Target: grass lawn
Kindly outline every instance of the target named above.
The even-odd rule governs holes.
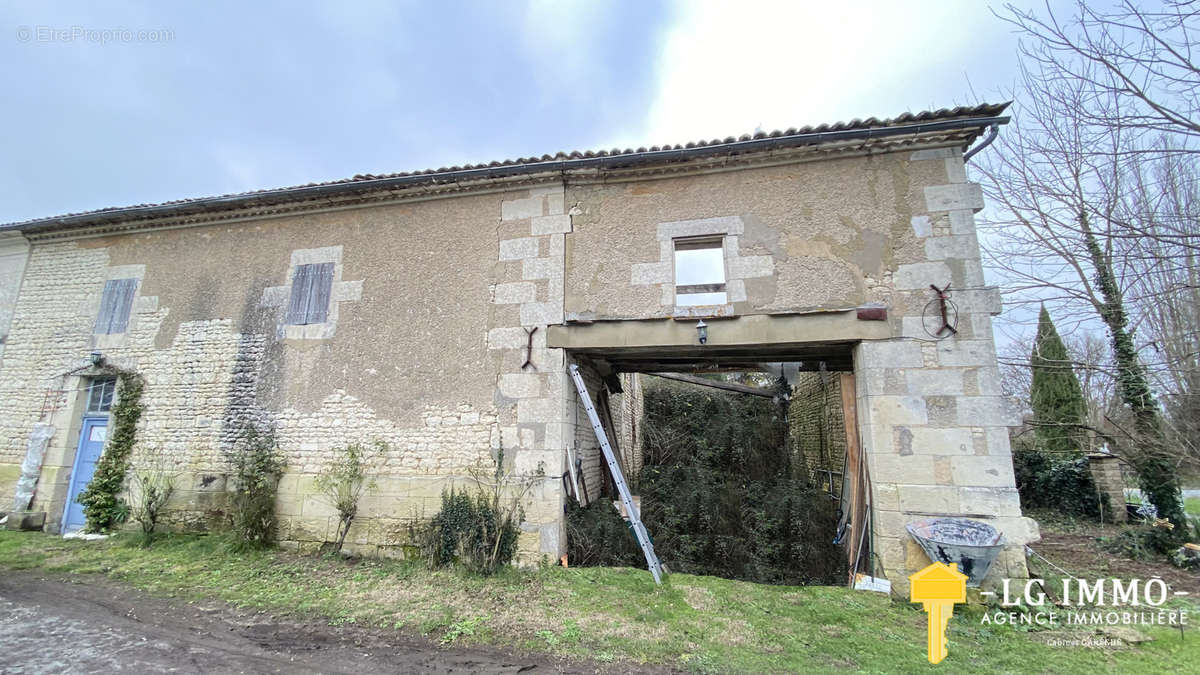
[[[676,574],[658,589],[647,572],[625,568],[511,569],[486,580],[453,570],[430,571],[415,563],[303,556],[276,551],[245,554],[229,553],[222,537],[170,536],[143,550],[120,537],[102,541],[67,540],[42,534],[0,531],[0,570],[32,569],[55,574],[103,574],[151,593],[192,601],[221,600],[237,606],[266,609],[278,615],[420,633],[445,644],[494,644],[609,663],[618,670],[623,662],[655,663],[697,672],[759,672],[856,670],[870,672],[924,672],[932,669],[925,659],[925,616],[917,607],[875,594],[828,587],[782,587]],[[1047,640],[1097,636],[1093,628],[1024,631],[1010,626],[981,625],[982,609],[959,606],[950,625],[949,658],[938,667],[942,671],[1094,673],[1098,671],[1163,672],[1187,669],[1200,661],[1200,635],[1167,628],[1142,629],[1153,640],[1119,648],[1051,647]]]

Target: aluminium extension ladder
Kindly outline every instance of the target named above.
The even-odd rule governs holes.
[[[584,406],[626,510],[629,516],[630,524],[645,556],[649,570],[653,576],[656,584],[661,584],[661,565],[655,553],[649,536],[640,518],[640,514],[632,499],[629,489],[614,454],[579,370],[578,364],[571,364],[568,369]]]

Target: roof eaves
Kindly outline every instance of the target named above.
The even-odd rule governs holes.
[[[967,141],[972,141],[990,125],[1008,123],[1009,118],[999,116],[1009,104],[1003,103],[904,114],[888,120],[869,119],[782,131],[764,132],[719,140],[694,142],[680,145],[620,150],[563,153],[480,164],[384,175],[360,175],[337,181],[151,204],[109,208],[0,225],[0,231],[40,232],[112,222],[150,219],[314,199],[335,195],[393,189],[417,185],[493,179],[546,172],[565,172],[577,169],[603,169],[671,162],[724,153],[737,154],[773,149],[801,147],[854,139],[864,140],[947,131],[976,129]]]

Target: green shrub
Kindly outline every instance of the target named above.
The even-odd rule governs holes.
[[[286,462],[271,432],[247,427],[227,451],[226,456],[230,466],[234,489],[231,500],[231,518],[235,549],[257,549],[270,547],[276,542],[277,526],[275,505],[278,482],[285,470]]]
[[[476,485],[474,490],[452,488],[441,493],[441,510],[429,521],[411,529],[411,534],[421,555],[430,567],[439,567],[456,563],[477,574],[491,575],[510,563],[516,555],[520,528],[525,512],[520,503],[536,479],[544,476],[540,470],[536,477],[514,477],[504,469],[504,454],[502,449],[497,455],[495,471],[489,476],[473,475]]]
[[[1102,504],[1106,513],[1110,513],[1107,497],[1099,494],[1086,457],[1073,457],[1065,458],[1045,453],[1027,445],[1015,448],[1013,454],[1014,473],[1023,508],[1043,508],[1052,509],[1064,514],[1076,515],[1095,520],[1100,518]]]
[[[92,479],[75,500],[82,505],[86,521],[85,531],[97,533],[107,532],[125,522],[129,515],[129,505],[117,495],[124,489],[130,456],[136,440],[136,427],[142,413],[141,399],[144,383],[141,377],[133,373],[122,373],[118,376],[119,382],[118,398],[111,411],[113,429],[98,461]]]
[[[512,561],[517,549],[520,513],[505,512],[497,501],[481,491],[474,492],[452,489],[442,492],[440,511],[417,532],[416,540],[422,556],[432,568],[458,563],[470,571],[484,575],[491,575]]]
[[[130,492],[133,503],[132,515],[141,526],[140,544],[144,546],[150,545],[155,538],[157,526],[163,510],[174,491],[176,476],[170,469],[170,458],[161,447],[157,447],[139,457],[140,467],[132,472]]]
[[[753,480],[792,475],[791,456],[786,450],[788,431],[779,405],[774,400],[648,378],[650,382],[644,388],[645,465],[699,464],[728,471]]]
[[[1195,556],[1186,547],[1181,547],[1170,554],[1170,560],[1174,566],[1187,570],[1196,571],[1200,571],[1200,557]]]
[[[370,447],[356,442],[336,450],[336,460],[319,473],[314,485],[327,502],[339,512],[339,523],[335,541],[332,542],[334,551],[341,551],[350,527],[357,514],[360,497],[365,491],[374,489],[376,484],[374,479],[367,474],[372,462],[387,452],[388,446],[385,442],[376,440]]]
[[[584,508],[573,499],[569,502],[566,520],[568,561],[571,566],[611,566],[646,567],[644,556],[634,534],[610,500],[600,497]]]

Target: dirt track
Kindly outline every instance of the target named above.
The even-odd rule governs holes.
[[[444,648],[396,632],[351,627],[334,627],[318,622],[297,623],[277,621],[264,614],[240,611],[224,605],[192,605],[151,597],[97,577],[47,579],[34,574],[8,572],[0,576],[0,634],[4,635],[4,646],[0,651],[0,673],[176,672],[181,673],[519,673],[596,672],[594,665],[552,662],[545,657],[479,649]]]

